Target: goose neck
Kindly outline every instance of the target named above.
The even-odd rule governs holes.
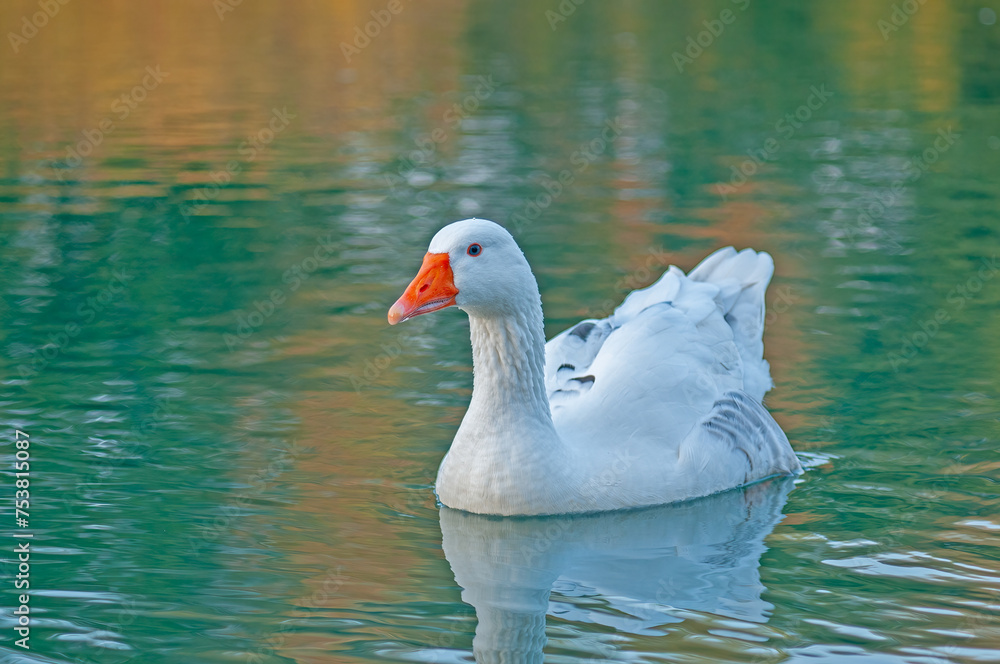
[[[540,302],[537,306],[497,316],[470,315],[471,338],[473,349],[474,379],[473,397],[470,409],[487,408],[517,416],[538,419],[551,426],[551,418],[544,380],[545,349]]]

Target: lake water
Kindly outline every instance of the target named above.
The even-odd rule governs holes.
[[[38,2],[13,0],[0,5],[0,267],[0,417],[5,487],[0,507],[4,535],[31,534],[30,650],[17,646],[12,612],[3,612],[0,662],[463,662],[487,661],[546,662],[1000,662],[1000,344],[1000,108],[1000,6],[968,1],[900,2],[459,2],[71,2],[40,18]],[[801,476],[678,506],[570,519],[489,519],[438,508],[431,484],[471,394],[468,320],[455,309],[389,328],[385,312],[417,270],[430,236],[445,223],[476,215],[513,229],[540,282],[549,337],[584,317],[607,314],[631,289],[649,284],[669,263],[687,269],[720,245],[753,246],[775,256],[764,347],[777,384],[765,400],[809,469]],[[13,467],[17,429],[30,439],[30,523],[16,527]],[[2,551],[4,606],[17,604],[15,537]]]

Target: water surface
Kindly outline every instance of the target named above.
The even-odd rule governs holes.
[[[558,21],[558,3],[474,2],[408,3],[361,49],[353,41],[386,3],[212,3],[189,0],[151,4],[104,0],[67,4],[28,40],[0,51],[0,414],[5,442],[20,428],[32,439],[32,649],[23,652],[4,634],[0,662],[467,662],[479,626],[479,655],[551,661],[972,662],[1000,660],[997,457],[1000,144],[1000,41],[994,8],[963,1],[922,3],[912,16],[894,16],[891,2],[586,2]],[[602,315],[672,263],[688,269],[713,249],[730,244],[770,251],[778,268],[769,293],[765,349],[777,384],[766,400],[810,470],[794,483],[777,482],[687,505],[577,519],[489,520],[437,508],[432,479],[469,400],[472,376],[467,320],[455,310],[388,327],[384,314],[417,269],[429,238],[443,224],[475,214],[512,228],[540,280],[549,337],[584,317]],[[22,30],[38,3],[15,1],[0,6],[2,32]],[[5,483],[12,488],[12,445],[4,444]],[[13,531],[13,500],[3,500],[5,528]]]

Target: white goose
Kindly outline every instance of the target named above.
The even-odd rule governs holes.
[[[539,290],[528,263],[510,233],[490,220],[470,219],[450,224],[434,235],[419,272],[388,313],[390,325],[455,304],[469,314],[474,367],[472,401],[437,475],[436,492],[443,505],[475,513],[499,515],[534,515],[600,511],[663,504],[712,494],[777,475],[800,473],[802,468],[783,432],[760,402],[772,384],[763,352],[764,293],[773,273],[773,261],[767,253],[726,248],[713,253],[687,275],[673,265],[653,286],[633,292],[609,318],[583,321],[545,344]]]

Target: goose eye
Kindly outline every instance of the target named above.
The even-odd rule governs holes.
[[[467,251],[468,255],[475,257],[482,253],[482,249],[481,245],[477,243],[473,243],[468,247]]]

